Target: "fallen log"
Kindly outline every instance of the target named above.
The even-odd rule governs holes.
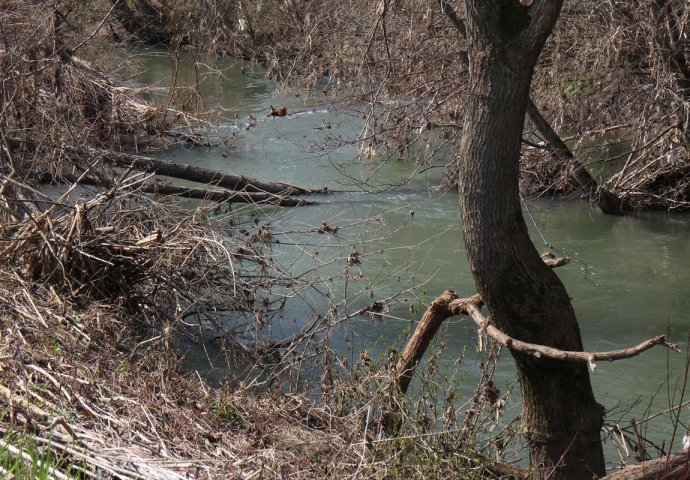
[[[617,472],[602,478],[601,480],[682,480],[690,478],[690,452],[683,452],[666,456],[656,459],[644,462],[637,465],[628,466]]]
[[[150,180],[137,187],[142,192],[163,195],[172,195],[186,198],[204,200],[220,203],[227,203],[268,204],[286,207],[310,205],[315,203],[304,199],[269,193],[234,191],[219,191],[197,188],[177,186],[158,181]],[[111,188],[115,185],[113,181],[85,176],[80,177],[71,174],[67,174],[57,177],[51,174],[42,174],[40,178],[41,183],[58,183],[62,181],[106,188]]]
[[[300,195],[325,192],[323,190],[313,190],[281,182],[266,182],[239,175],[230,174],[196,166],[179,164],[159,159],[130,154],[93,149],[104,161],[125,168],[132,168],[151,173],[225,188],[229,190],[263,193],[270,193],[278,195]]]
[[[572,176],[582,189],[592,196],[596,197],[597,204],[603,213],[617,215],[623,215],[625,208],[624,202],[614,194],[598,184],[598,183],[586,169],[542,115],[533,100],[529,97],[527,108],[527,115],[532,123],[554,153],[563,161],[568,161],[573,162],[574,166]]]
[[[267,193],[278,195],[300,195],[334,193],[326,188],[320,189],[310,189],[281,182],[268,182],[191,165],[184,165],[144,156],[94,148],[79,148],[62,144],[58,146],[65,152],[79,156],[86,156],[100,158],[103,162],[123,168],[132,168],[150,173],[221,187],[231,190],[248,192]],[[24,141],[11,138],[7,138],[11,147],[16,149],[25,148],[31,151],[35,151],[45,147],[33,141]]]
[[[270,193],[237,191],[213,191],[204,189],[174,186],[160,182],[152,182],[154,183],[144,185],[143,190],[148,193],[154,193],[162,195],[173,195],[193,199],[206,200],[219,203],[237,203],[260,204],[269,204],[279,206],[288,207],[310,205],[314,205],[315,203],[304,199]]]

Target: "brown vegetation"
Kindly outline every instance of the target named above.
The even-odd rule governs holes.
[[[75,159],[62,151],[62,146],[86,144],[119,149],[124,144],[131,144],[135,137],[161,134],[170,124],[165,121],[166,108],[150,106],[138,100],[136,89],[120,84],[100,70],[98,65],[79,56],[94,46],[77,42],[90,34],[75,26],[60,10],[47,5],[15,0],[2,7],[3,26],[0,32],[0,59],[3,75],[0,83],[2,114],[0,125],[4,144],[11,152],[12,167],[18,172],[57,172],[69,168]],[[6,145],[9,139],[41,146],[40,155],[36,149],[12,148]],[[77,158],[77,165],[85,163]]]
[[[257,61],[266,67],[268,76],[304,87],[361,111],[367,122],[360,138],[366,152],[389,152],[396,155],[410,154],[419,164],[427,164],[438,143],[457,143],[466,97],[467,69],[461,60],[467,51],[461,2],[425,0],[366,2],[274,2],[267,0],[259,2],[241,2],[226,11],[226,29],[208,29],[190,42]],[[656,208],[682,210],[689,208],[690,155],[688,95],[690,78],[688,38],[684,30],[690,11],[686,1],[670,0],[637,5],[610,1],[567,5],[538,65],[533,92],[534,101],[548,114],[547,119],[563,134],[571,135],[577,159],[630,209]],[[528,195],[575,193],[573,182],[559,180],[571,177],[569,164],[559,164],[556,156],[545,162],[532,153],[524,157],[522,183]],[[540,142],[539,135],[525,138],[530,144]],[[169,33],[174,36],[190,30],[188,26]],[[410,148],[419,145],[433,145],[427,149]]]
[[[631,208],[654,208],[681,210],[690,208],[690,123],[690,82],[690,43],[681,26],[687,25],[690,12],[687,2],[671,0],[635,4],[609,1],[592,4],[575,3],[566,5],[561,21],[547,48],[547,54],[541,63],[535,86],[543,106],[551,112],[554,125],[571,135],[590,170],[606,179],[605,185],[620,195]]]
[[[495,427],[498,417],[494,406],[480,404],[478,395],[472,421],[464,426],[451,410],[439,416],[435,396],[453,392],[438,392],[433,384],[418,403],[396,400],[411,416],[400,439],[382,438],[381,419],[395,393],[389,390],[389,364],[363,357],[350,375],[335,375],[339,360],[325,343],[333,317],[319,315],[304,331],[280,343],[246,342],[244,334],[260,328],[285,300],[270,294],[277,284],[297,290],[305,286],[271,262],[271,227],[258,221],[244,224],[234,214],[216,216],[217,204],[200,204],[196,210],[183,209],[170,199],[149,193],[152,178],[131,168],[160,171],[162,165],[119,151],[169,134],[176,122],[188,122],[189,115],[169,105],[155,106],[142,101],[137,88],[122,85],[90,56],[103,31],[119,34],[107,20],[117,9],[89,10],[91,2],[67,1],[52,5],[18,0],[1,7],[0,149],[0,330],[0,451],[27,463],[14,439],[16,435],[50,453],[45,458],[50,476],[58,478],[253,478],[258,476],[306,478],[432,474],[445,477],[490,476],[503,471],[474,450],[482,434]],[[229,361],[249,363],[259,372],[256,380],[277,386],[258,394],[240,384],[211,387],[197,375],[185,372],[176,346],[181,338],[197,339],[211,331],[226,348]],[[299,393],[284,394],[300,383],[281,388],[279,382],[291,379],[290,372],[304,368],[305,358],[318,358],[325,373],[320,404]],[[223,312],[242,311],[254,320],[236,331],[221,324]],[[48,196],[38,183],[44,179],[67,182]],[[429,435],[437,418],[446,423],[443,435]],[[246,183],[237,194],[251,197],[252,180],[239,178]],[[298,187],[270,185],[281,192]],[[0,474],[12,475],[1,460]],[[325,227],[323,234],[335,234],[337,228]],[[497,453],[506,447],[496,442]]]
[[[367,122],[359,140],[364,152],[410,157],[425,167],[442,144],[457,144],[466,98],[467,68],[459,59],[466,55],[464,16],[460,3],[430,0],[395,2],[272,2],[161,2],[157,0],[99,2],[100,10],[85,8],[85,3],[74,0],[64,4],[54,17],[47,8],[42,16],[48,32],[70,31],[75,23],[61,20],[72,11],[89,14],[94,19],[107,20],[100,32],[118,40],[129,39],[178,46],[188,44],[204,49],[251,59],[265,67],[267,75],[337,103],[361,111]],[[689,20],[687,3],[673,0],[633,6],[614,1],[567,5],[537,69],[532,96],[554,128],[571,137],[576,156],[574,162],[532,151],[523,158],[522,186],[525,196],[590,194],[574,181],[582,164],[629,209],[657,208],[679,210],[688,209],[689,170],[688,103],[689,76],[688,41],[682,27]],[[118,100],[91,88],[80,89],[90,94],[80,109],[91,122],[85,132],[113,140],[121,109],[108,106]],[[62,71],[46,69],[47,86],[40,90],[44,94],[78,85],[67,81],[60,82]],[[69,51],[48,36],[43,39],[46,49],[28,48],[29,59],[35,51],[50,51],[69,57]],[[144,125],[130,117],[120,123],[130,129],[134,124],[150,131],[155,122]],[[526,136],[528,145],[545,140],[539,134]],[[450,182],[455,182],[455,171],[450,167]],[[116,88],[119,96],[128,94],[128,90]]]
[[[376,364],[364,354],[347,375],[336,375],[338,359],[324,342],[332,318],[319,316],[310,328],[280,344],[252,345],[218,327],[219,311],[249,311],[259,325],[281,302],[269,293],[275,285],[297,281],[270,262],[270,225],[238,229],[234,218],[212,218],[206,204],[191,212],[152,194],[151,177],[128,168],[137,162],[119,151],[152,140],[179,138],[172,125],[190,126],[194,120],[184,109],[145,103],[134,86],[123,84],[102,69],[92,56],[97,40],[139,40],[178,47],[184,43],[261,62],[273,79],[307,86],[311,93],[361,112],[367,124],[358,140],[366,151],[409,157],[425,168],[442,146],[457,143],[466,105],[467,68],[460,60],[467,48],[461,25],[435,1],[273,2],[63,1],[53,4],[15,0],[0,6],[0,330],[0,433],[20,432],[39,444],[50,444],[56,458],[55,477],[76,465],[80,478],[218,478],[435,475],[442,478],[524,477],[526,472],[488,461],[477,449],[504,459],[515,429],[511,423],[498,436],[486,436],[498,423],[506,402],[491,381],[498,350],[491,351],[481,381],[459,420],[452,403],[455,390],[422,383],[417,399],[401,398],[392,386],[397,353]],[[576,135],[576,151],[588,166],[621,162],[619,172],[603,182],[632,208],[689,208],[687,41],[679,32],[689,16],[687,5],[671,1],[635,7],[605,1],[593,11],[580,4],[568,10],[538,72],[535,96],[555,127]],[[306,343],[323,368],[322,403],[298,394],[267,390],[258,395],[240,385],[215,388],[183,370],[175,344],[182,337],[198,338],[205,328],[228,335],[227,344],[273,381],[285,380],[292,369],[303,368],[304,356],[295,355],[296,345]],[[572,194],[580,190],[569,170],[580,164],[560,162],[537,135],[524,135],[522,191],[530,196]],[[58,195],[47,196],[35,188],[45,176],[69,181]],[[385,438],[389,413],[407,416],[400,438]],[[623,153],[608,154],[600,139],[609,132],[626,144]],[[439,357],[430,357],[427,368],[434,373]],[[355,249],[346,262],[351,266],[359,261]],[[114,169],[107,159],[127,158]],[[442,430],[433,430],[436,419],[445,423]],[[244,191],[243,202],[257,199]],[[215,198],[203,191],[196,196]]]
[[[357,473],[377,478],[422,472],[461,478],[471,471],[478,479],[500,470],[472,450],[481,433],[491,429],[497,420],[494,406],[476,401],[472,422],[460,428],[450,410],[445,420],[447,429],[441,436],[418,435],[431,429],[428,409],[437,402],[427,395],[418,408],[419,419],[408,421],[403,438],[394,441],[377,435],[381,430],[380,417],[390,397],[388,369],[364,357],[350,376],[334,376],[324,384],[324,403],[317,404],[303,395],[270,390],[259,394],[239,385],[212,387],[194,373],[185,373],[175,346],[181,336],[196,338],[201,329],[219,332],[214,323],[221,309],[251,310],[261,323],[263,289],[286,275],[273,274],[261,247],[271,236],[263,225],[251,236],[233,235],[227,221],[208,222],[195,213],[153,200],[135,189],[145,177],[130,177],[106,192],[72,203],[67,196],[47,201],[53,206],[44,211],[14,216],[18,198],[5,192],[1,195],[6,216],[0,233],[0,329],[0,432],[7,441],[16,433],[52,451],[51,476],[78,475],[82,478],[242,478],[291,476],[297,478],[347,477]],[[229,348],[277,371],[273,378],[280,379],[292,360],[288,355],[276,365],[257,358],[262,350],[245,345]],[[267,270],[258,281],[252,264]],[[410,411],[407,399],[397,399],[404,411]],[[29,187],[10,181],[18,192]],[[295,345],[285,344],[280,351],[292,350]],[[305,360],[295,357],[295,369]]]

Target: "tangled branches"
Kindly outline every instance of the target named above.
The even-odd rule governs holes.
[[[564,135],[570,135],[578,160],[606,190],[618,197],[628,209],[656,208],[685,210],[690,207],[688,155],[690,151],[690,63],[686,30],[690,9],[686,1],[672,0],[639,5],[613,1],[566,5],[558,28],[547,45],[535,77],[533,98],[544,110],[549,121]],[[234,32],[252,37],[252,44],[234,44],[255,54],[252,58],[266,66],[268,74],[280,81],[309,86],[312,92],[360,112],[365,121],[358,139],[363,157],[380,159],[412,158],[425,168],[433,160],[451,167],[450,184],[454,183],[453,159],[445,159],[447,148],[458,142],[466,95],[467,74],[462,2],[419,0],[344,3],[324,0],[312,2],[258,2],[256,9],[244,9],[242,18],[253,27],[251,34]],[[527,155],[522,185],[524,194],[571,193],[574,187],[563,180],[563,173],[572,178],[571,166],[552,156],[547,167],[536,155]],[[540,135],[526,135],[526,143],[541,143]]]
[[[103,473],[120,478],[186,478],[186,472],[226,471],[245,477],[261,469],[269,453],[255,447],[255,454],[246,453],[245,436],[231,433],[251,422],[267,422],[272,416],[267,404],[245,400],[242,393],[210,389],[195,376],[186,377],[180,373],[180,357],[175,346],[181,335],[190,335],[214,324],[220,312],[237,311],[258,312],[266,306],[260,301],[278,281],[263,248],[271,233],[264,225],[252,235],[237,237],[217,224],[211,225],[203,210],[190,211],[153,199],[138,190],[148,176],[124,174],[109,190],[90,192],[75,186],[55,199],[41,194],[8,176],[2,176],[0,199],[5,217],[0,232],[0,323],[3,333],[0,345],[0,406],[0,430],[9,442],[0,449],[17,449],[11,438],[13,429],[27,430],[32,441],[49,447],[63,459],[50,467],[58,473],[79,471],[84,478],[102,478]],[[289,399],[281,397],[274,402],[273,411],[282,409]],[[286,406],[284,411],[296,416],[302,407]],[[222,450],[213,445],[224,438]]]
[[[586,160],[589,169],[605,181],[605,186],[613,191],[632,209],[655,208],[673,210],[690,209],[690,88],[690,61],[687,36],[682,26],[687,25],[690,11],[686,1],[656,1],[646,4],[606,1],[594,5],[568,4],[562,13],[563,19],[548,46],[546,56],[536,76],[535,86],[543,103],[550,111],[560,129],[575,135],[576,149]]]

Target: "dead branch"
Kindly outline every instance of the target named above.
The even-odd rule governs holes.
[[[396,366],[395,377],[401,392],[405,393],[407,390],[415,369],[436,333],[444,320],[450,317],[450,305],[452,301],[457,300],[457,295],[451,291],[445,291],[430,304],[418,325],[414,333],[410,338]]]
[[[663,345],[674,350],[679,351],[676,345],[670,342],[662,335],[649,339],[633,347],[605,352],[592,352],[564,351],[551,347],[524,342],[507,335],[496,327],[480,311],[483,301],[479,294],[460,299],[455,292],[447,290],[431,303],[408,342],[395,368],[394,379],[402,393],[406,393],[414,371],[440,326],[447,318],[463,314],[470,316],[480,329],[480,335],[485,334],[504,347],[538,358],[575,362],[586,362],[592,371],[596,368],[595,362],[600,360],[613,361],[633,357],[657,345]],[[543,260],[551,269],[570,262],[569,257],[557,258],[551,254],[547,253],[541,256]]]
[[[219,203],[229,203],[268,204],[286,207],[311,205],[315,203],[303,199],[263,192],[229,191],[220,191],[171,185],[164,182],[150,180],[138,187],[142,192],[161,195],[170,195]],[[106,179],[97,179],[85,176],[79,177],[70,174],[62,175],[61,178],[51,174],[45,174],[41,176],[41,181],[45,183],[57,183],[61,180],[73,183],[108,188],[112,188],[114,183]]]
[[[551,347],[524,342],[510,337],[497,328],[481,313],[480,308],[484,302],[477,296],[450,302],[448,307],[453,315],[465,314],[471,317],[479,327],[481,332],[486,334],[501,345],[515,351],[527,354],[536,358],[546,358],[557,360],[575,362],[587,362],[592,372],[596,367],[595,362],[600,360],[613,361],[633,357],[657,345],[663,345],[674,350],[679,351],[676,345],[670,342],[662,335],[649,339],[633,347],[604,352],[591,352],[565,351]]]
[[[242,176],[212,170],[205,168],[188,165],[183,165],[154,158],[108,151],[100,151],[96,152],[107,162],[126,168],[133,167],[139,170],[157,174],[226,188],[230,190],[269,193],[284,195],[297,195],[313,193],[317,191],[280,182],[266,182]]]
[[[662,479],[667,480],[682,479],[686,479],[690,477],[690,452],[683,452],[640,463],[641,464],[626,467],[619,471],[603,478],[602,480],[653,480]]]
[[[257,204],[264,203],[286,207],[312,205],[315,203],[303,199],[284,196],[270,193],[254,192],[213,191],[205,189],[182,187],[166,184],[162,182],[152,182],[154,183],[144,185],[142,191],[149,193],[154,193],[162,195],[174,195],[193,199],[206,200],[219,203],[242,203]]]
[[[66,145],[59,145],[64,152],[74,154],[81,158],[100,158],[105,163],[124,168],[130,168],[156,174],[225,188],[229,190],[262,193],[269,193],[277,195],[299,195],[319,193],[327,193],[326,189],[315,190],[280,182],[266,182],[259,180],[191,165],[183,165],[155,158],[95,148],[79,148]],[[14,148],[25,148],[29,150],[37,150],[41,148],[38,144],[34,142],[8,138],[9,144]]]

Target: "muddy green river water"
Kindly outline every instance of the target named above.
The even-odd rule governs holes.
[[[288,303],[280,319],[271,328],[271,336],[277,339],[291,335],[330,303],[323,290],[330,290],[336,300],[352,295],[345,308],[352,312],[369,302],[405,291],[385,307],[381,320],[367,316],[354,318],[331,340],[356,357],[364,348],[377,355],[391,345],[401,346],[403,330],[411,324],[410,304],[431,300],[447,288],[466,295],[474,293],[473,281],[467,266],[460,227],[456,193],[436,190],[443,169],[431,169],[396,188],[387,188],[406,179],[414,167],[409,161],[390,160],[377,170],[356,161],[356,147],[320,148],[328,136],[352,138],[360,127],[355,119],[290,93],[277,91],[275,85],[263,79],[242,73],[242,63],[188,55],[179,64],[178,83],[194,84],[200,78],[198,107],[222,107],[213,135],[232,139],[226,148],[177,148],[162,154],[168,159],[255,177],[313,187],[360,191],[321,197],[318,205],[288,209],[272,208],[259,213],[273,219],[277,230],[284,232],[274,249],[275,261],[288,268],[294,276],[318,267],[325,283]],[[596,398],[611,412],[607,420],[612,424],[661,412],[683,400],[683,379],[690,328],[690,215],[654,212],[631,214],[623,217],[607,216],[581,200],[526,202],[525,215],[538,251],[552,245],[554,252],[574,258],[572,263],[557,270],[571,297],[578,317],[586,351],[626,348],[658,334],[665,334],[681,348],[682,354],[657,348],[625,361],[599,364],[592,376]],[[470,381],[477,362],[475,352],[476,328],[466,320],[454,319],[442,331],[447,343],[443,356],[450,364],[465,351]],[[171,80],[171,59],[166,52],[147,51],[136,54],[142,72],[136,81],[166,87]],[[663,413],[644,425],[647,436],[659,443],[672,437],[672,414]],[[497,384],[502,390],[514,381],[514,368],[509,355],[504,353],[497,375]],[[188,353],[192,365],[215,379],[228,373],[208,368],[205,355],[190,349]],[[361,263],[351,267],[347,286],[343,284],[344,261],[353,246],[359,251]],[[299,112],[284,118],[265,118],[270,106],[286,105],[288,112]],[[337,234],[306,233],[323,223],[340,227]],[[621,419],[615,408],[633,403],[632,410]],[[680,423],[690,422],[690,409],[680,408]],[[371,177],[365,193],[357,181]],[[513,412],[519,411],[519,395],[515,395]],[[256,117],[256,125],[247,129],[251,116]],[[439,164],[448,152],[439,151]],[[330,123],[331,129],[317,128]]]

